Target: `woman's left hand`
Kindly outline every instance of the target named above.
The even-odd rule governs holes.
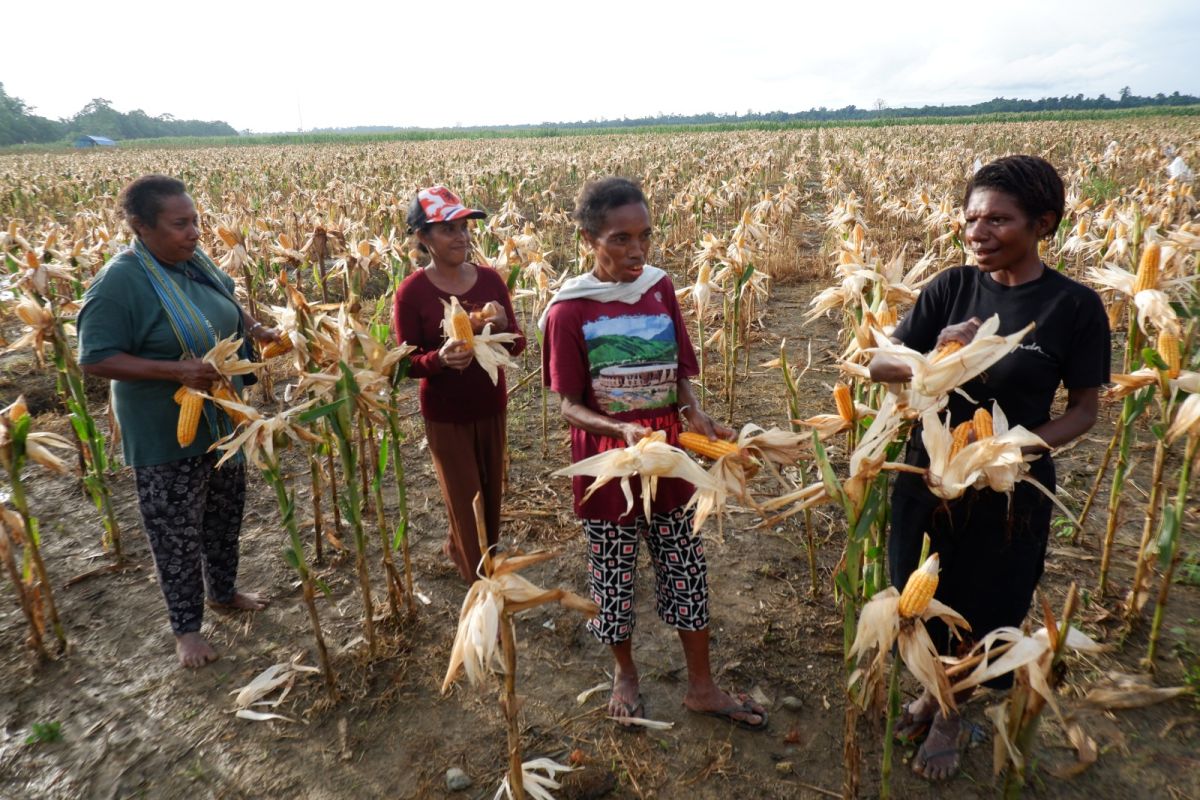
[[[703,434],[711,439],[719,439],[730,440],[734,438],[735,431],[730,427],[714,420],[705,412],[701,408],[687,407],[683,413],[688,422],[689,429],[697,433]]]
[[[281,341],[282,335],[278,329],[265,326],[260,323],[257,323],[249,329],[248,333],[254,340],[260,343],[277,343]]]
[[[494,332],[502,332],[508,330],[508,319],[503,306],[495,301],[488,301],[477,314],[472,315],[472,326],[475,333],[481,333],[484,327],[491,323]]]

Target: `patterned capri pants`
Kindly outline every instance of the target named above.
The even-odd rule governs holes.
[[[588,548],[590,596],[600,607],[600,613],[586,625],[601,643],[613,645],[630,639],[635,625],[634,585],[639,539],[645,536],[655,573],[657,613],[663,621],[679,630],[696,631],[706,629],[709,621],[707,576],[703,545],[692,529],[693,511],[681,507],[668,512],[653,514],[649,524],[641,514],[634,523],[623,525],[603,520],[582,520]]]
[[[220,454],[211,453],[164,464],[134,468],[140,510],[168,610],[172,630],[177,635],[200,631],[205,595],[218,603],[229,603],[233,600],[238,566],[238,543],[245,497],[245,463],[227,463],[219,469],[214,468]]]

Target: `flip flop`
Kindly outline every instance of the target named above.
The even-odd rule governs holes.
[[[728,706],[717,710],[699,710],[688,707],[688,710],[694,713],[718,718],[730,723],[742,729],[750,731],[762,731],[766,729],[768,724],[768,716],[766,710],[758,711],[753,708],[748,698],[740,704]],[[733,716],[739,714],[751,714],[762,717],[757,724]]]
[[[628,732],[639,732],[643,730],[641,726],[632,724],[628,724],[621,722],[621,718],[644,718],[645,714],[645,705],[643,697],[641,693],[639,693],[633,705],[621,701],[617,701],[617,705],[622,713],[611,715],[619,728]]]

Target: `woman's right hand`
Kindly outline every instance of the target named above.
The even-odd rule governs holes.
[[[899,384],[906,383],[912,380],[912,368],[906,363],[894,357],[881,353],[874,356],[868,366],[869,373],[871,380],[878,383]]]
[[[221,375],[215,367],[199,358],[192,358],[175,362],[175,369],[178,382],[197,391],[207,392],[212,388],[212,384],[221,379]]]
[[[466,369],[470,364],[473,358],[473,351],[466,347],[466,343],[462,339],[447,339],[439,351],[439,359],[443,367],[461,370]]]
[[[651,428],[631,422],[619,423],[622,437],[628,446],[632,446],[636,444],[643,438],[650,435],[653,432]]]

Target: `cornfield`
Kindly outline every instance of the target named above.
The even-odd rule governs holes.
[[[1123,772],[1115,749],[1192,765],[1198,729],[1186,695],[1200,680],[1198,512],[1189,490],[1200,441],[1199,214],[1189,165],[1200,164],[1200,132],[1189,117],[1114,121],[603,136],[550,139],[261,146],[0,157],[1,334],[5,346],[1,404],[0,438],[3,484],[0,679],[21,689],[0,702],[0,793],[77,796],[102,787],[180,797],[202,782],[219,795],[422,796],[441,790],[442,772],[460,764],[480,782],[521,792],[519,753],[500,744],[500,730],[525,737],[524,751],[577,767],[558,781],[610,770],[626,796],[913,795],[917,780],[892,769],[891,727],[901,692],[979,684],[1004,652],[1027,651],[1012,693],[971,702],[997,754],[972,754],[945,796],[1014,795],[1031,782],[1158,796],[1200,789],[1170,766]],[[756,739],[686,719],[669,731],[614,739],[600,709],[576,706],[576,693],[598,681],[604,656],[574,616],[550,605],[504,623],[506,666],[520,675],[498,710],[463,686],[435,701],[466,588],[443,564],[444,511],[424,453],[415,387],[390,328],[392,291],[423,259],[403,230],[415,189],[442,183],[490,215],[471,231],[476,261],[500,271],[531,347],[508,366],[510,458],[503,537],[523,550],[561,549],[563,557],[530,559],[532,584],[583,589],[583,553],[571,508],[565,431],[542,384],[536,322],[558,285],[591,266],[569,215],[584,181],[616,173],[641,181],[656,231],[651,262],[672,274],[703,372],[695,382],[709,412],[742,432],[736,443],[691,442],[696,455],[669,454],[703,486],[717,660],[772,710],[773,731]],[[960,351],[923,355],[901,397],[868,380],[864,366],[933,275],[966,262],[960,192],[977,165],[1013,152],[1043,155],[1067,182],[1067,216],[1041,253],[1046,264],[1102,292],[1113,331],[1114,375],[1094,430],[1062,451],[1048,568],[1027,629],[951,665],[914,656],[924,606],[887,585],[888,478],[910,426],[947,393],[1018,345],[1020,336],[982,336]],[[256,368],[261,380],[239,400],[224,387],[181,393],[181,437],[191,433],[205,403],[225,407],[239,422],[220,450],[244,455],[262,476],[247,507],[242,575],[269,583],[276,604],[247,623],[215,620],[217,645],[233,656],[194,677],[167,672],[163,617],[104,385],[85,381],[75,360],[73,321],[90,278],[131,240],[114,198],[130,179],[154,171],[183,179],[201,215],[202,247],[236,282],[243,305],[287,334]],[[985,472],[993,489],[1012,490],[1029,433],[990,408],[960,432],[927,418],[940,496],[952,499]],[[289,672],[288,712],[256,725],[234,718],[226,692],[269,664],[305,660],[320,669]],[[654,650],[652,716],[669,721],[675,657],[647,611],[638,643]],[[63,760],[11,733],[52,720],[64,723]],[[863,639],[863,624],[900,625],[899,658],[890,656],[895,636]],[[99,736],[118,743],[117,767],[97,772]],[[125,727],[164,745],[160,754],[117,734]],[[268,745],[279,758],[266,767],[248,753]],[[645,468],[630,449],[624,483]],[[115,697],[89,674],[118,676]],[[515,660],[513,635],[530,654]]]

